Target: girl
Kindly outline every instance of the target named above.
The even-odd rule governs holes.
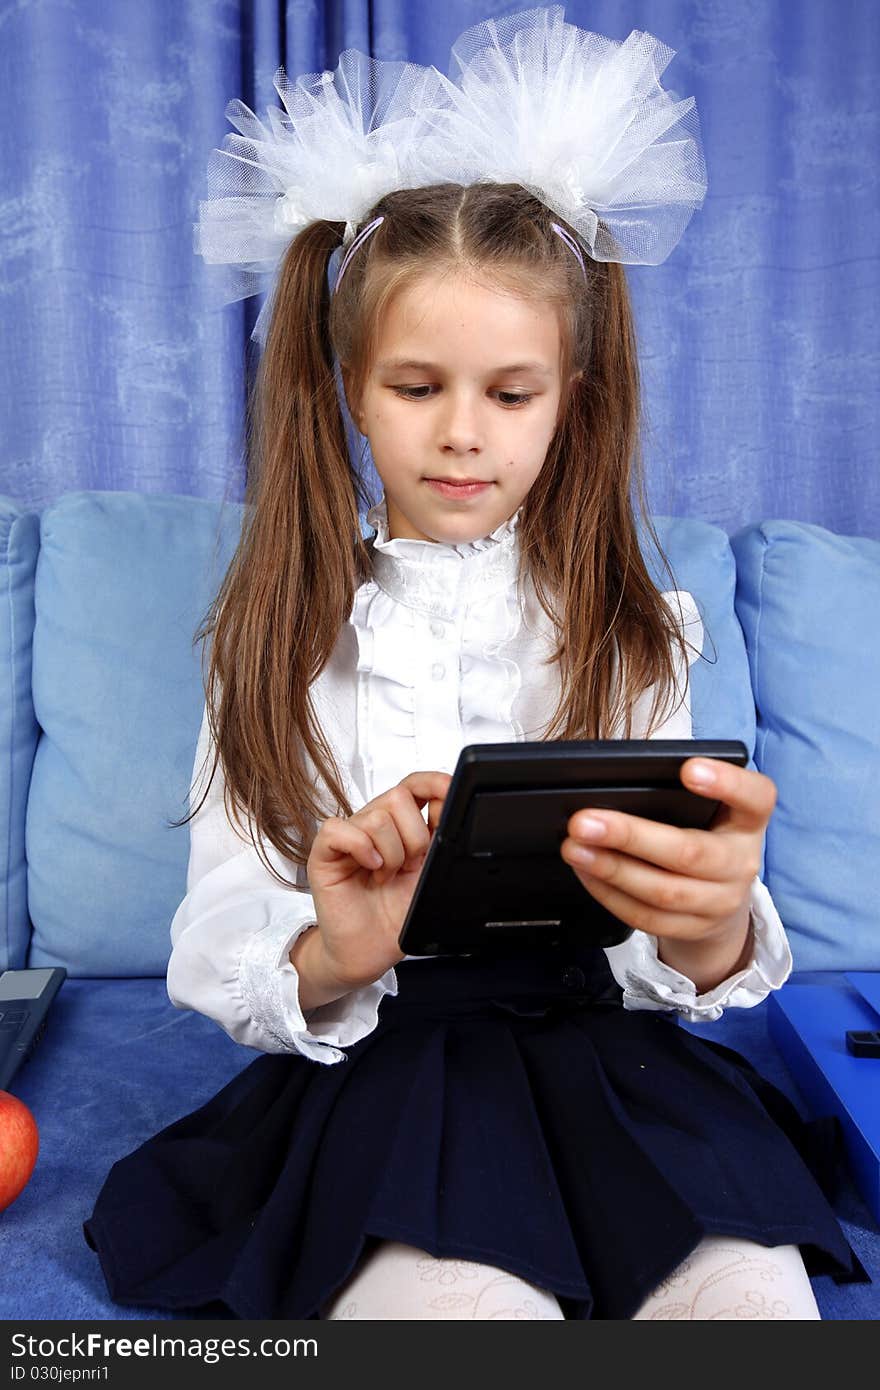
[[[683,782],[724,804],[710,831],[689,831],[587,806],[571,817],[561,854],[585,890],[635,930],[622,946],[527,953],[491,960],[403,959],[396,943],[460,748],[469,742],[556,738],[691,737],[687,671],[703,640],[692,596],[654,589],[638,546],[632,496],[637,453],[638,375],[627,284],[606,214],[586,233],[536,193],[530,179],[423,180],[386,189],[354,222],[313,217],[285,245],[255,390],[249,506],[239,548],[201,633],[212,637],[205,712],[194,771],[187,893],[174,918],[167,987],[173,1004],[206,1012],[237,1040],[264,1053],[212,1099],[114,1166],[85,1230],[118,1302],[228,1312],[243,1318],[819,1317],[805,1268],[850,1271],[852,1254],[805,1158],[808,1133],[785,1099],[735,1054],[673,1025],[759,1002],[792,966],[781,923],[756,873],[776,791],[761,773],[690,759]],[[349,458],[344,407],[368,443],[384,496],[367,514],[376,535],[364,541],[358,515],[364,487]],[[347,235],[346,253],[328,291],[328,261]],[[441,104],[430,116],[434,132],[457,114]]]

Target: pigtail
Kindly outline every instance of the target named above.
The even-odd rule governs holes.
[[[647,509],[639,443],[640,386],[633,320],[624,269],[620,264],[590,262],[582,302],[590,313],[574,317],[571,332],[575,359],[585,366],[566,403],[564,416],[542,471],[525,504],[522,525],[523,562],[531,572],[540,602],[556,625],[562,692],[558,707],[544,733],[544,738],[596,738],[631,735],[634,700],[644,689],[655,689],[648,727],[657,727],[681,696],[676,686],[675,652],[687,660],[684,635],[650,577],[638,538],[634,507],[662,562],[662,553]]]
[[[315,715],[309,688],[328,661],[340,630],[350,615],[355,591],[370,571],[358,510],[368,502],[350,462],[330,343],[327,268],[329,253],[340,244],[342,225],[316,220],[292,240],[279,271],[269,329],[248,407],[248,474],[244,521],[239,545],[200,634],[212,637],[205,681],[208,713],[216,754],[211,776],[221,758],[226,787],[226,810],[247,832],[264,862],[271,869],[256,832],[297,865],[305,865],[318,822],[332,812],[317,795],[323,782],[341,814],[352,814],[337,766]]]

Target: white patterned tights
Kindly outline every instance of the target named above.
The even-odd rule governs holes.
[[[381,1243],[354,1273],[348,1282],[322,1312],[325,1320],[560,1320],[564,1317],[555,1296],[503,1270],[464,1260],[435,1258],[418,1249],[391,1241]],[[641,1320],[815,1320],[821,1317],[797,1246],[767,1248],[736,1238],[710,1236],[658,1287],[634,1317]]]

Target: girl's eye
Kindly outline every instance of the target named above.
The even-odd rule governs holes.
[[[423,395],[418,395],[417,392],[428,392],[432,389],[428,386],[412,387],[401,386],[393,388],[397,394],[407,399],[419,400],[427,398]]]

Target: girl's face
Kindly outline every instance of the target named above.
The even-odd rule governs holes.
[[[561,395],[561,337],[558,317],[552,305],[514,297],[459,276],[425,276],[392,299],[382,319],[376,350],[354,420],[369,442],[375,466],[385,488],[390,537],[459,544],[486,536],[516,512],[539,473],[555,430]],[[477,481],[487,486],[470,492],[440,492],[429,480]]]

